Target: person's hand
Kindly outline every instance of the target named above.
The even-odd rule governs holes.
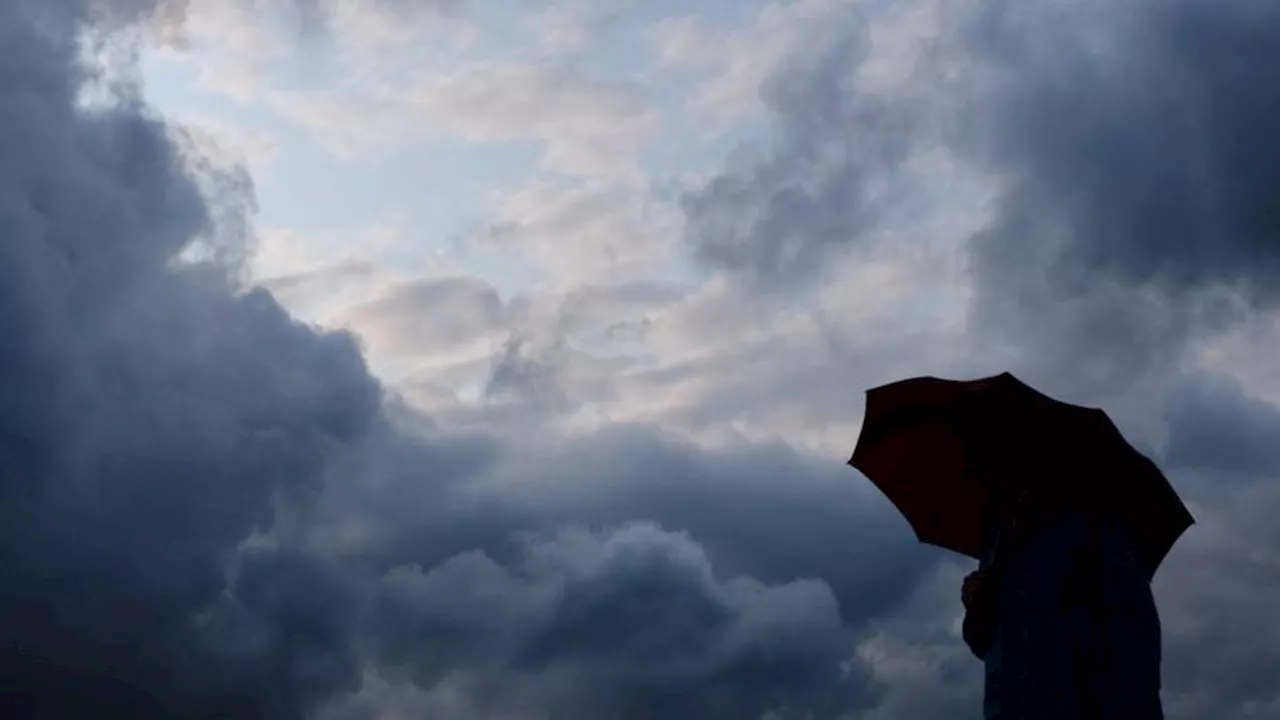
[[[985,573],[980,570],[976,570],[965,577],[962,584],[961,595],[962,603],[967,611],[980,590],[985,577]]]

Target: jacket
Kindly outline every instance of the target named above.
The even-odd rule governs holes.
[[[1115,522],[1074,506],[1028,508],[1021,524],[1004,530],[1002,539],[993,527],[987,530],[980,567],[989,573],[965,616],[963,638],[975,655],[985,661],[984,717],[990,720],[1162,719],[1159,696],[1160,626],[1149,584],[1126,530]]]

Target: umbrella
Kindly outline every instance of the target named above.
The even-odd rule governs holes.
[[[920,376],[867,390],[864,424],[849,463],[869,478],[903,514],[921,541],[977,558],[981,550],[981,524],[985,508],[1006,488],[1022,493],[1043,491],[1093,504],[1121,519],[1129,528],[1149,572],[1153,574],[1179,536],[1193,523],[1193,518],[1157,466],[1129,444],[1103,410],[1069,404],[1044,395],[1006,372],[997,376],[965,381]]]

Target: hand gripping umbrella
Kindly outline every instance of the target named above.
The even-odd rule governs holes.
[[[922,376],[867,390],[864,423],[850,463],[868,477],[903,514],[921,541],[977,558],[981,551],[981,524],[985,507],[1002,489],[1085,502],[1122,520],[1129,528],[1150,574],[1154,572],[1179,536],[1193,523],[1193,518],[1156,465],[1130,445],[1103,410],[1064,403],[1040,393],[1008,373],[966,382]]]

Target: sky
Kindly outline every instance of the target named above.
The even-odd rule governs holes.
[[[1280,8],[1264,0],[791,0],[694,3],[572,0],[11,0],[0,5],[0,558],[0,660],[19,716],[38,699],[53,717],[398,720],[402,718],[870,720],[980,717],[982,670],[960,639],[959,583],[973,562],[918,544],[902,517],[846,462],[858,433],[865,389],[908,376],[978,377],[1008,371],[1066,401],[1104,407],[1135,445],[1156,459],[1197,518],[1153,582],[1163,624],[1165,713],[1172,719],[1280,716],[1280,535],[1272,519],[1280,508],[1280,222],[1271,199],[1280,182]]]

